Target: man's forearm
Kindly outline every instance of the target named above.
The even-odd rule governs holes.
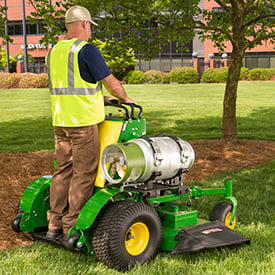
[[[117,98],[118,98],[120,103],[135,103],[133,100],[128,97],[123,87],[119,81],[111,74],[104,79],[103,78],[102,82],[104,86],[109,92],[111,95]]]

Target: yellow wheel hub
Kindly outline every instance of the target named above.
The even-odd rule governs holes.
[[[136,256],[142,253],[146,248],[149,242],[149,231],[147,225],[141,222],[137,222],[132,225],[131,226],[128,230],[125,237],[125,245],[127,252],[131,255]]]
[[[236,225],[236,216],[235,216],[232,224],[230,224],[231,216],[232,218],[232,214],[231,212],[227,214],[225,220],[225,226],[231,229],[234,229]]]

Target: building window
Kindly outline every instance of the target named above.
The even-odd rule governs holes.
[[[46,33],[46,29],[44,27],[42,20],[36,24],[32,25],[31,25],[29,21],[26,21],[26,31],[27,35],[39,35],[44,34]],[[23,24],[22,20],[18,21],[9,21],[8,24],[8,35],[12,36],[15,35],[23,35]]]

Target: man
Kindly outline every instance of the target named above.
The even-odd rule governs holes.
[[[50,187],[50,204],[51,210],[47,213],[49,222],[47,238],[54,239],[59,237],[62,233],[65,240],[70,228],[75,226],[80,210],[92,195],[98,165],[100,148],[98,133],[98,124],[105,119],[104,106],[104,101],[110,101],[110,97],[103,98],[102,83],[110,93],[118,99],[120,103],[136,103],[127,95],[119,81],[111,74],[98,49],[93,45],[87,42],[91,32],[91,24],[98,25],[91,18],[89,11],[85,8],[80,6],[73,6],[65,13],[65,22],[67,33],[64,40],[60,40],[52,49],[46,57],[52,105],[53,126],[55,135],[55,145],[57,164]]]

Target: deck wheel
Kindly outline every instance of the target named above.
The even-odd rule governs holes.
[[[226,202],[223,201],[216,204],[213,208],[210,215],[210,221],[218,220],[224,223],[226,227],[227,227],[233,230],[235,227],[237,223],[237,213],[236,213],[232,224],[230,224],[230,222],[232,215],[232,207],[233,207],[230,203]]]

